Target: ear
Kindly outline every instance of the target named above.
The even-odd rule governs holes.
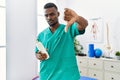
[[[58,11],[58,16],[60,16],[60,13]]]

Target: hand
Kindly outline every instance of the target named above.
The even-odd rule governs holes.
[[[46,54],[39,51],[38,52],[36,55],[36,58],[40,60],[44,60],[48,57],[47,56]]]
[[[65,28],[65,31],[66,33],[70,25],[71,26],[75,21],[76,23],[76,21],[78,17],[78,15],[76,14],[77,13],[72,10],[67,8],[65,8],[64,16],[64,20],[67,21],[67,24]]]

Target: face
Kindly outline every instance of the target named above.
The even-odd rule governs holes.
[[[58,20],[59,12],[53,7],[45,9],[45,17],[49,25],[52,27],[56,24],[58,24]]]

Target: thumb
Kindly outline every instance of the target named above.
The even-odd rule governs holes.
[[[67,22],[67,24],[65,28],[65,32],[67,32],[69,27],[74,23],[74,19],[71,19],[71,20]]]

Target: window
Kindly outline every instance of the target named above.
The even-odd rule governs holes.
[[[6,80],[6,13],[5,0],[0,0],[0,80]]]

